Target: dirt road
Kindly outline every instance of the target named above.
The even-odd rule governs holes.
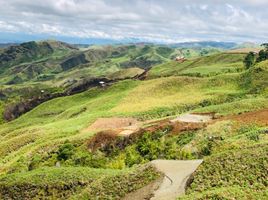
[[[185,193],[185,189],[186,183],[191,174],[193,173],[202,162],[202,160],[189,160],[185,161],[171,160],[154,160],[156,161],[152,161],[152,163],[157,169],[165,174],[165,178],[164,178],[162,183],[159,188],[155,191],[151,200],[174,200],[179,196]]]
[[[191,114],[183,114],[185,115],[180,115],[180,116],[170,121],[174,122],[178,121],[183,122],[198,123],[207,122],[211,120],[212,120],[213,116],[211,115],[207,115]]]

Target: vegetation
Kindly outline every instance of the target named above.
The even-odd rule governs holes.
[[[155,159],[190,159],[203,158],[204,162],[194,175],[185,195],[182,199],[261,199],[267,195],[267,123],[257,123],[253,120],[247,121],[248,125],[236,122],[240,115],[252,111],[258,112],[268,108],[268,61],[264,59],[267,47],[253,58],[244,53],[221,52],[214,48],[183,48],[155,45],[119,45],[79,50],[66,44],[49,41],[45,42],[24,44],[1,51],[0,59],[13,53],[15,58],[0,62],[0,82],[2,86],[0,92],[0,113],[8,111],[12,114],[17,103],[52,95],[57,98],[48,99],[13,121],[6,122],[4,116],[0,118],[0,198],[6,199],[10,198],[91,199],[98,195],[100,199],[119,199],[126,194],[142,187],[161,176],[157,171],[145,163]],[[172,118],[185,112],[215,112],[220,119],[198,130],[184,131],[173,131],[169,125],[147,130],[133,139],[118,136],[108,145],[103,146],[94,151],[89,148],[88,143],[99,130],[88,129],[98,118],[109,117],[133,117],[145,123],[141,128],[147,128],[147,120],[162,124],[160,119]],[[174,61],[177,55],[183,55],[188,59],[181,63]],[[75,93],[67,93],[75,88],[81,88]],[[100,85],[100,80],[106,80],[105,86]],[[95,79],[94,85],[86,84]],[[244,64],[250,64],[245,69]],[[18,105],[18,110],[23,109]],[[142,74],[142,78],[136,78]]]
[[[251,198],[255,199],[261,197],[260,199],[265,199],[265,195],[267,195],[267,180],[266,176],[267,172],[267,140],[267,135],[265,135],[265,129],[255,125],[243,125],[235,124],[227,121],[225,122],[219,122],[206,128],[206,129],[199,132],[189,146],[195,145],[199,150],[205,149],[208,152],[201,167],[196,171],[192,182],[187,190],[187,195],[179,199],[190,199],[195,196],[198,199],[216,198],[217,199],[230,199],[235,197],[243,199]]]
[[[204,77],[213,76],[225,73],[229,73],[242,71],[243,67],[242,61],[244,60],[246,54],[217,53],[219,54],[214,54],[208,56],[190,59],[182,63],[180,63],[173,61],[156,66],[151,70],[149,72],[149,78],[163,77],[176,75],[185,76],[189,76]]]
[[[0,197],[6,199],[10,198],[15,199],[19,198],[23,199],[27,198],[46,199],[65,199],[71,197],[75,199],[91,199],[97,196],[101,199],[119,199],[128,193],[138,189],[161,176],[155,169],[149,166],[145,166],[143,167],[123,171],[117,170],[112,170],[94,169],[86,167],[76,167],[54,168],[43,168],[26,173],[14,174],[8,175],[0,178]]]
[[[253,52],[249,52],[245,58],[244,62],[246,69],[247,69],[251,68],[254,64],[264,61],[268,59],[268,44],[266,43],[265,43],[260,46],[262,46],[265,48],[261,50],[257,53]]]
[[[264,49],[259,52],[259,56],[258,57],[257,62],[261,62],[267,60],[268,58],[268,44],[266,43],[262,44],[262,46],[266,49]]]
[[[246,69],[248,69],[254,65],[256,61],[256,54],[255,56],[254,52],[250,52],[245,58],[244,62]]]

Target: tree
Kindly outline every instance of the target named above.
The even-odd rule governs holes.
[[[254,52],[249,52],[245,58],[244,60],[244,64],[246,68],[247,69],[248,69],[254,65],[256,60],[256,56]]]
[[[267,60],[268,58],[268,51],[266,50],[261,50],[259,53],[257,60],[257,62],[261,62]]]
[[[268,52],[268,43],[262,43],[264,44],[260,45],[264,47],[266,52]]]
[[[268,60],[268,43],[265,43],[260,46],[264,47],[264,49],[259,52],[258,57],[256,61],[257,62],[261,62],[267,60]]]

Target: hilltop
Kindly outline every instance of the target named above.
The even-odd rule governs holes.
[[[93,46],[80,49],[61,42],[50,41],[31,42],[5,48],[0,54],[0,82],[2,86],[0,93],[0,111],[2,115],[0,129],[0,198],[6,199],[27,198],[91,199],[98,195],[100,199],[121,199],[125,196],[145,187],[153,193],[151,184],[156,184],[164,179],[163,174],[150,164],[155,159],[178,160],[202,159],[203,162],[187,182],[186,194],[179,199],[267,199],[267,167],[268,140],[267,135],[268,117],[268,60],[257,62],[248,69],[243,65],[248,52],[233,52],[228,50],[235,44],[228,44],[228,49],[224,49],[220,46],[196,47],[178,47],[148,44],[132,45]],[[185,113],[210,117],[208,121],[182,121]],[[178,56],[185,56],[183,62],[174,60]]]

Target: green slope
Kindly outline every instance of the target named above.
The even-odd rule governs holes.
[[[216,75],[224,73],[238,72],[243,70],[243,60],[246,54],[219,53],[199,58],[193,59],[188,60],[182,63],[179,63],[174,61],[162,64],[154,67],[149,73],[149,78],[152,78],[165,76],[180,75],[195,76],[199,77]]]
[[[130,78],[144,72],[139,65],[141,60],[146,64],[160,62],[165,63],[152,67],[146,80],[121,80],[106,88],[96,87],[75,95],[56,98],[42,104],[15,120],[0,125],[0,191],[0,195],[6,198],[19,197],[40,198],[45,195],[56,198],[72,197],[76,199],[89,199],[94,197],[97,190],[105,198],[115,199],[145,185],[159,176],[153,169],[139,171],[139,166],[132,168],[127,168],[135,164],[142,164],[156,158],[174,158],[178,159],[204,158],[205,162],[196,172],[193,182],[187,191],[186,199],[197,197],[201,199],[212,198],[228,198],[234,196],[238,198],[256,198],[265,194],[266,179],[267,149],[267,137],[263,132],[266,127],[254,126],[250,129],[241,127],[241,131],[232,121],[218,122],[198,131],[188,132],[182,135],[169,135],[169,129],[160,130],[151,136],[146,134],[142,138],[131,144],[125,149],[115,148],[108,156],[104,151],[90,152],[87,146],[87,142],[96,132],[85,129],[97,119],[103,117],[134,117],[142,120],[166,118],[186,112],[216,112],[220,115],[227,115],[268,108],[267,98],[268,78],[268,65],[267,61],[261,63],[248,70],[244,70],[242,62],[245,55],[241,54],[222,53],[189,60],[183,63],[177,63],[168,60],[177,51],[168,48],[149,46],[114,46],[101,48],[96,51],[92,49],[55,59],[58,64],[79,55],[85,55],[82,59],[74,59],[68,67],[57,74],[50,81],[27,81],[21,84],[4,86],[3,94],[18,101],[24,95],[34,96],[45,86],[53,92],[58,92],[65,87],[61,85],[68,78],[80,79],[87,76],[105,76],[116,79]],[[60,149],[64,150],[67,157],[64,161],[59,159]],[[0,112],[8,101],[1,97]],[[56,162],[61,162],[61,168],[55,168]],[[26,90],[31,86],[33,90]],[[128,186],[127,182],[134,183]],[[171,148],[169,152],[165,147]],[[102,168],[93,169],[89,167]],[[243,173],[246,169],[247,175]]]
[[[144,186],[150,182],[158,178],[160,175],[154,168],[147,166],[139,169],[135,168],[128,170],[112,170],[96,169],[85,167],[79,167],[43,168],[25,173],[8,175],[0,178],[0,197],[4,199],[27,199],[64,199],[72,197],[74,199],[92,199],[97,197],[101,199],[119,199],[128,193],[136,190]]]

